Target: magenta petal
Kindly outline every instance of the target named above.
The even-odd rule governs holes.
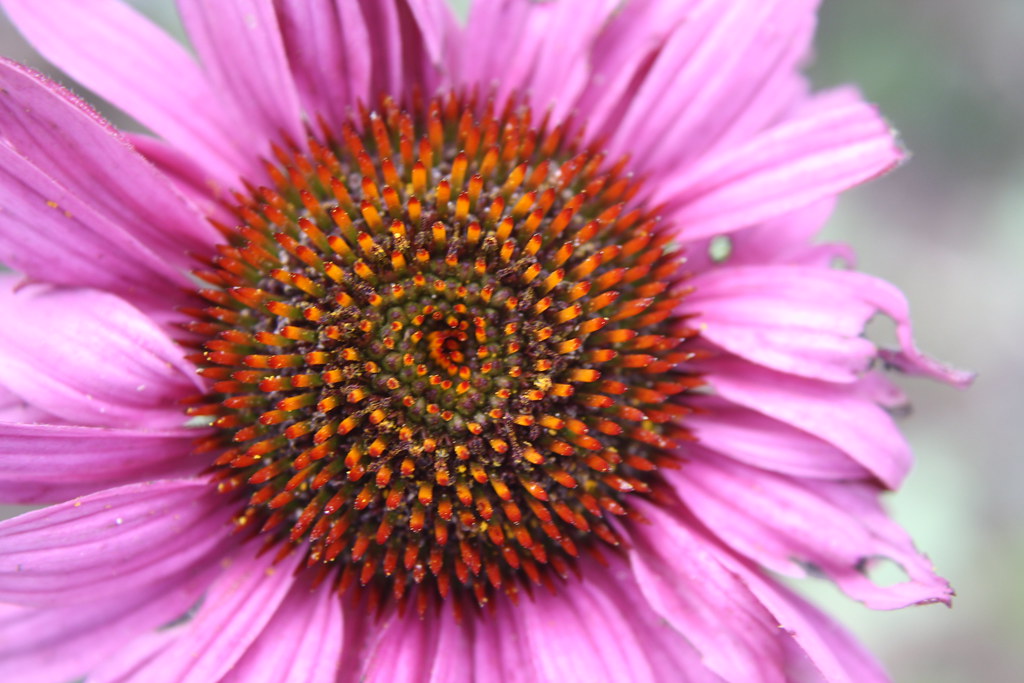
[[[184,477],[202,470],[209,458],[190,455],[197,435],[196,430],[146,431],[70,426],[0,423],[0,501],[5,503],[32,504],[59,502],[105,488],[151,479]]]
[[[71,286],[91,286],[114,292],[140,303],[161,302],[167,304],[179,300],[177,289],[188,281],[131,234],[113,223],[87,203],[72,195],[11,149],[0,142],[0,204],[5,208],[0,214],[0,262],[25,273],[31,280]]]
[[[629,557],[640,586],[650,604],[704,655],[704,663],[729,681],[786,680],[813,680],[819,678],[807,669],[808,660],[829,683],[877,683],[887,679],[876,663],[834,623],[698,531],[697,521],[686,521],[644,501],[637,506],[651,524],[630,525],[629,532],[636,544]]]
[[[86,104],[57,85],[21,66],[7,60],[0,60],[0,126],[3,138],[10,147],[72,195],[177,267],[192,266],[189,249],[208,251],[217,240],[217,233],[194,208],[189,206],[167,181]]]
[[[340,3],[342,27],[354,19],[355,9],[346,6],[358,4],[370,39],[365,45],[354,44],[349,49],[350,58],[355,50],[365,49],[371,65],[371,98],[386,92],[393,95],[411,92],[416,85],[424,92],[432,93],[439,83],[444,38],[442,24],[452,26],[451,14],[441,6],[447,3],[428,2],[424,0],[359,0],[359,2]]]
[[[371,630],[370,640],[371,644],[361,662],[361,672],[356,680],[371,683],[383,683],[428,680],[428,674],[432,669],[438,653],[438,638],[440,630],[436,625],[440,616],[430,615],[423,620],[410,616],[404,618],[394,613],[387,622],[375,623],[372,617],[364,622],[364,628]]]
[[[681,523],[659,508],[642,502],[637,509],[652,523],[632,526],[629,531],[635,547],[628,554],[636,579],[648,603],[700,652],[707,667],[727,681],[783,681],[783,641],[773,618],[746,588],[742,580],[719,561],[712,542]]]
[[[117,653],[134,647],[133,642],[138,636],[169,624],[188,612],[196,603],[219,567],[212,561],[209,568],[200,568],[183,576],[175,576],[127,593],[114,595],[90,604],[59,605],[38,609],[16,606],[2,606],[7,611],[0,614],[0,680],[28,683],[48,683],[77,680]]]
[[[826,268],[832,267],[837,257],[849,267],[853,267],[855,260],[852,249],[842,243],[815,244],[814,240],[832,214],[836,202],[836,198],[830,197],[770,221],[731,234],[732,249],[724,266],[784,264],[812,266]]]
[[[876,377],[869,375],[854,384],[834,384],[782,374],[737,359],[724,357],[705,363],[709,382],[718,394],[727,400],[756,411],[804,431],[840,449],[879,478],[887,487],[898,488],[912,463],[909,448],[887,412],[879,404],[879,384]]]
[[[930,563],[916,552],[906,534],[884,516],[876,500],[878,490],[867,484],[809,481],[774,474],[736,463],[696,445],[688,449],[686,471],[666,471],[665,476],[687,506],[704,524],[731,547],[773,571],[801,577],[808,565],[824,573],[852,597],[875,609],[894,609],[909,605],[950,600],[950,587],[933,573]],[[887,586],[876,585],[864,574],[875,558],[888,558],[908,572],[909,581]]]
[[[472,650],[472,676],[481,683],[531,683],[540,679],[536,668],[534,653],[530,651],[530,640],[519,632],[515,619],[515,605],[505,604],[496,609],[489,620],[475,624],[472,633],[463,637],[471,640],[469,646]],[[443,623],[441,644],[446,644],[445,635],[459,627],[450,620]],[[459,671],[449,663],[446,670],[444,663],[436,661],[434,670],[443,673],[447,670]],[[436,683],[440,683],[447,679],[435,675]],[[525,595],[521,599],[530,599]]]
[[[874,345],[860,336],[867,321],[881,311],[896,322],[900,350],[878,352],[886,361],[900,370],[963,386],[972,380],[971,374],[948,368],[919,352],[914,344],[907,303],[898,289],[879,279],[861,273],[811,266],[749,265],[733,267],[725,266],[698,275],[692,282],[696,291],[684,302],[683,311],[698,314],[703,336],[731,352],[761,365],[790,374],[836,382],[853,382],[865,371],[875,355]]]
[[[590,53],[593,42],[612,13],[620,4],[615,0],[566,0],[555,3],[537,3],[526,0],[496,0],[492,2],[477,2],[472,5],[466,29],[461,41],[455,80],[460,85],[478,85],[485,91],[493,88],[499,100],[515,91],[529,96],[534,106],[540,111],[551,108],[554,121],[559,121],[570,112],[576,99],[586,86],[590,73]]]
[[[334,126],[346,121],[348,108],[353,107],[358,100],[369,101],[369,64],[362,55],[369,40],[367,29],[357,12],[357,21],[340,22],[339,5],[335,0],[287,0],[278,4],[278,17],[284,46],[303,107],[313,117],[322,116]]]
[[[125,3],[112,0],[50,0],[43,2],[28,0],[3,0],[2,4],[12,21],[44,56],[76,80],[117,106],[201,164],[208,174],[222,182],[232,182],[247,160],[231,142],[245,138],[231,135],[237,128],[224,114],[215,91],[186,49],[166,33]]]
[[[692,429],[700,443],[734,460],[763,469],[793,476],[839,480],[866,479],[871,476],[869,472],[840,449],[806,432],[752,410],[728,402],[715,397],[704,397],[694,404],[702,409],[687,417],[687,426]]]
[[[829,683],[884,683],[889,680],[885,673],[868,652],[838,625],[805,601],[778,585],[736,564],[730,567],[739,574],[748,588],[771,613],[778,623],[778,628],[792,639]],[[793,664],[790,655],[788,663]]]
[[[643,591],[637,582],[630,567],[619,560],[612,560],[609,567],[587,566],[583,587],[589,592],[601,595],[603,599],[614,604],[610,609],[629,626],[642,648],[655,682],[680,680],[690,683],[723,681],[719,675],[707,667],[700,654],[686,638],[643,599]]]
[[[623,610],[614,597],[595,586],[587,584],[585,577],[583,583],[571,582],[559,585],[555,595],[541,589],[529,600],[522,601],[511,610],[518,625],[518,632],[526,645],[526,650],[532,658],[541,680],[562,681],[634,681],[638,683],[656,680],[645,650],[647,644],[640,640],[628,610]],[[603,570],[598,567],[593,567],[595,573]]]
[[[189,155],[165,141],[140,133],[126,133],[125,137],[136,149],[161,171],[180,193],[209,219],[218,221],[225,225],[235,225],[237,218],[228,209],[224,200],[230,190],[239,188],[243,166],[239,165],[220,181],[209,178],[208,169],[198,164],[194,155]],[[263,171],[259,170],[246,177],[260,177]]]
[[[113,295],[93,290],[64,290],[32,285],[16,293],[0,290],[0,310],[11,323],[0,329],[0,348],[6,360],[0,367],[0,383],[23,399],[73,423],[101,426],[133,426],[157,428],[180,426],[186,421],[178,401],[184,397],[201,391],[203,387],[192,366],[183,359],[183,350],[139,310]]]
[[[743,141],[774,122],[804,91],[794,66],[807,54],[813,29],[816,0],[735,0],[731,2],[670,3],[688,11],[658,51],[652,51],[626,97],[622,113],[610,122],[610,151],[614,154],[630,154],[640,171],[660,173],[686,168],[726,140]],[[634,12],[622,12],[617,23],[633,22]],[[619,41],[615,24],[608,29],[608,41]],[[591,87],[600,92],[604,83],[597,81]]]
[[[787,121],[765,131],[747,142],[707,156],[675,177],[667,179],[654,193],[654,201],[669,204],[666,215],[680,230],[680,238],[689,241],[729,232],[771,219],[828,197],[878,175],[893,167],[903,155],[894,142],[889,127],[874,108],[858,100],[854,94],[842,91],[817,96],[804,105]]]
[[[43,410],[27,402],[19,396],[13,393],[6,387],[0,384],[0,423],[43,423],[52,424],[58,421],[55,417]],[[0,289],[5,285],[0,281]]]
[[[595,134],[607,136],[613,153],[621,153],[622,146],[616,138],[635,139],[637,135],[643,135],[643,140],[656,139],[659,134],[642,126],[630,129],[630,135],[618,135],[624,117],[647,80],[657,71],[662,61],[669,61],[673,52],[671,44],[683,41],[686,35],[696,36],[706,25],[701,19],[694,21],[698,0],[680,0],[673,2],[658,0],[633,0],[626,11],[614,13],[594,40],[589,57],[591,72],[586,88],[575,105],[585,117],[589,129]],[[649,170],[646,156],[633,159],[642,169]],[[671,99],[660,101],[659,106],[677,102],[676,91],[673,87]],[[667,64],[678,77],[679,63]],[[721,5],[705,4],[712,11],[721,11]],[[653,113],[647,101],[648,114]]]
[[[243,120],[250,122],[257,135],[262,139],[250,141],[252,154],[269,153],[269,141],[280,143],[283,135],[296,142],[304,139],[298,94],[288,64],[274,7],[268,2],[252,2],[245,0],[221,0],[213,3],[200,0],[179,0],[178,7],[189,36],[215,89],[229,95]]]
[[[205,480],[170,480],[111,489],[62,504],[24,514],[0,523],[0,600],[25,605],[50,606],[92,602],[129,592],[208,561],[226,541],[230,509]]]
[[[861,288],[851,282],[850,273],[814,267],[744,266],[721,268],[698,275],[692,282],[695,291],[684,303],[684,311],[699,314],[698,323],[703,337],[733,353],[761,365],[786,373],[834,382],[855,382],[875,358],[875,345],[860,336],[865,324],[875,313],[876,307],[864,299]]]
[[[384,92],[397,97],[417,84],[426,92],[432,92],[437,82],[443,58],[456,34],[455,21],[446,3],[426,0],[373,0],[369,2],[337,2],[333,0],[288,0],[277,5],[277,9],[284,45],[303,106],[311,119],[321,116],[336,127],[348,120],[358,103],[368,103]]]
[[[241,683],[332,683],[336,680],[344,634],[341,602],[335,592],[312,586],[306,581],[298,581],[291,589],[261,634],[249,648],[223,681],[237,681]]]
[[[131,671],[131,679],[156,683],[205,683],[222,680],[245,656],[259,638],[274,638],[276,634],[266,629],[278,611],[288,606],[286,599],[295,582],[294,572],[303,556],[300,550],[278,564],[274,563],[274,552],[254,558],[250,549],[242,549],[229,560],[230,565],[209,588],[194,618],[189,622],[141,643],[137,650],[125,652],[98,672],[97,680],[122,680],[118,673]],[[301,627],[294,622],[302,618],[290,612],[282,617],[294,630]],[[330,648],[330,643],[320,643],[319,647]],[[263,658],[256,650],[252,657]]]

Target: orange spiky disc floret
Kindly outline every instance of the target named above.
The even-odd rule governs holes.
[[[415,594],[421,608],[437,596],[460,595],[484,604],[500,589],[514,595],[519,586],[566,574],[579,552],[619,542],[608,516],[627,514],[629,496],[647,494],[678,440],[687,436],[677,419],[688,411],[682,398],[702,381],[687,370],[694,333],[676,311],[685,292],[679,255],[653,215],[631,201],[639,187],[600,154],[564,140],[564,127],[532,126],[530,109],[510,103],[503,111],[451,94],[405,109],[388,99],[337,134],[310,138],[306,149],[279,149],[268,171],[273,184],[236,197],[239,227],[222,229],[228,242],[199,277],[213,287],[198,292],[209,304],[193,311],[189,329],[205,338],[194,360],[212,384],[207,398],[189,409],[221,430],[200,447],[218,452],[213,470],[220,489],[245,499],[236,523],[288,548],[308,544],[308,565],[335,577],[339,589],[359,583],[403,603]]]

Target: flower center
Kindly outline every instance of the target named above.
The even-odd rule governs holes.
[[[619,544],[612,517],[628,513],[628,496],[649,494],[659,466],[673,465],[672,446],[687,434],[676,420],[687,412],[682,396],[701,382],[682,365],[693,356],[688,341],[694,334],[675,311],[684,294],[680,258],[652,212],[633,200],[639,186],[599,153],[566,140],[564,127],[532,126],[530,109],[510,102],[502,111],[454,95],[401,108],[388,98],[339,132],[311,138],[306,149],[279,149],[268,169],[273,185],[237,197],[238,228],[223,229],[227,242],[199,277],[214,287],[198,292],[208,303],[187,326],[205,340],[193,359],[213,385],[189,414],[210,416],[217,431],[199,446],[218,453],[212,469],[220,490],[241,500],[236,523],[289,550],[303,547],[308,563],[343,589],[358,583],[375,599],[416,600],[421,611],[433,599],[455,594],[486,603],[501,589],[514,597],[521,586],[566,575],[579,552]]]

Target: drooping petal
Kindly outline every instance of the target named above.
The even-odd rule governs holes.
[[[696,520],[687,520],[682,510],[674,514],[643,501],[637,506],[651,524],[630,525],[629,532],[636,545],[628,556],[641,588],[649,603],[703,654],[705,664],[725,679],[741,681],[776,680],[815,680],[814,671],[807,671],[808,660],[829,683],[880,683],[887,679],[877,664],[835,624],[699,531]]]
[[[686,471],[667,471],[664,475],[693,513],[712,531],[734,549],[773,571],[802,577],[807,566],[824,573],[852,597],[875,609],[891,609],[919,603],[948,601],[950,593],[947,583],[935,576],[929,562],[915,551],[907,535],[883,515],[876,499],[878,491],[869,484],[839,483],[803,480],[774,474],[734,462],[699,446],[688,447]],[[908,573],[908,581],[886,586],[876,585],[866,575],[868,565],[877,558],[891,559]]]
[[[198,163],[208,176],[223,182],[231,182],[254,161],[241,153],[235,143],[246,140],[237,122],[227,114],[219,96],[195,61],[177,41],[126,4],[116,0],[54,0],[46,2],[27,0],[3,0],[2,5],[13,23],[43,55],[77,81],[120,108]]]
[[[59,502],[106,488],[146,480],[182,477],[201,471],[208,462],[208,457],[191,455],[192,444],[199,434],[196,430],[148,431],[57,425],[0,423],[0,503],[35,504]]]
[[[228,539],[228,508],[205,480],[170,480],[117,487],[0,522],[0,600],[30,606],[81,605],[131,592],[158,581],[208,564]]]
[[[779,373],[736,359],[722,357],[708,363],[708,381],[718,394],[724,398],[807,432],[840,449],[875,475],[889,488],[898,488],[912,463],[909,448],[890,417],[878,403],[878,383],[872,375],[850,385],[838,385]]]
[[[33,285],[16,292],[0,290],[0,307],[9,323],[0,328],[0,345],[5,361],[0,366],[0,383],[28,402],[72,423],[113,427],[129,425],[154,429],[181,426],[185,418],[178,401],[204,389],[193,369],[184,359],[182,349],[142,312],[112,294],[91,290],[65,290]]]
[[[786,423],[716,397],[702,397],[693,404],[701,409],[686,417],[686,426],[692,430],[700,443],[739,462],[790,476],[842,480],[869,479],[870,472],[841,449]]]
[[[856,264],[852,249],[841,243],[814,244],[814,240],[834,211],[836,198],[830,197],[780,217],[734,233],[729,236],[730,252],[725,261],[720,267],[779,264],[832,267],[837,258],[851,268]],[[693,252],[688,250],[688,265],[693,265]],[[696,266],[695,271],[707,270],[709,266]]]
[[[698,314],[702,332],[707,339],[731,352],[764,366],[794,375],[839,382],[852,382],[862,375],[876,355],[874,345],[860,336],[867,321],[879,312],[893,318],[900,347],[899,351],[882,351],[877,354],[899,370],[963,386],[972,380],[971,374],[948,368],[921,353],[915,346],[906,299],[894,286],[862,273],[810,266],[751,265],[721,268],[700,274],[693,281],[696,292],[685,301],[683,311]]]
[[[309,581],[300,580],[295,583],[257,639],[252,644],[235,666],[222,680],[243,683],[277,683],[285,680],[291,683],[332,683],[336,680],[344,634],[342,604],[333,592],[312,586]]]
[[[620,614],[633,632],[651,669],[654,681],[682,680],[690,683],[717,682],[725,680],[705,665],[701,655],[689,641],[642,598],[643,592],[628,565],[616,559],[611,559],[607,568],[588,567],[583,585],[586,590],[598,593],[615,604],[614,610]]]
[[[0,60],[0,140],[67,193],[85,204],[174,266],[185,268],[192,264],[188,250],[208,251],[217,240],[217,233],[151,165],[133,149],[115,129],[104,121],[86,104],[62,88],[28,69],[8,60]],[[41,213],[46,209],[45,203],[38,208]]]
[[[777,622],[780,630],[789,636],[820,673],[823,679],[831,683],[884,683],[889,680],[877,661],[841,627],[805,601],[773,581],[769,581],[759,574],[727,557],[723,557],[722,561],[741,577],[748,588],[771,613]],[[802,663],[793,661],[792,650],[787,653],[787,666]]]
[[[733,145],[705,157],[676,176],[668,178],[653,190],[653,202],[667,204],[666,216],[678,228],[680,240],[688,241],[731,232],[780,216],[833,195],[881,174],[895,165],[903,155],[892,139],[890,128],[873,107],[862,102],[856,94],[848,91],[835,91],[815,96],[782,123],[766,130],[743,144]]]
[[[249,123],[258,139],[250,140],[252,154],[268,154],[270,141],[281,143],[283,137],[299,142],[304,140],[298,95],[285,52],[277,17],[271,3],[248,0],[223,0],[213,3],[197,0],[178,0],[178,7],[187,32],[200,57],[204,68],[216,90],[229,95],[241,118]]]
[[[289,609],[281,618],[291,624],[292,633],[299,627],[295,622],[311,615],[293,613],[294,603],[285,602],[295,583],[294,571],[302,557],[301,551],[275,564],[273,551],[257,558],[253,556],[254,548],[241,549],[225,562],[227,566],[216,580],[211,584],[193,618],[180,626],[169,628],[113,658],[96,672],[95,678],[100,681],[141,680],[157,683],[204,683],[223,680],[247,655],[261,637],[274,638],[275,634],[266,629],[280,610]],[[308,646],[330,648],[332,644],[310,642]],[[257,650],[251,655],[258,661],[266,661]],[[317,637],[315,633],[302,635]]]
[[[860,336],[866,322],[874,315],[876,308],[863,298],[859,284],[863,278],[852,273],[816,267],[745,266],[718,269],[700,274],[691,281],[696,292],[685,300],[683,311],[696,314],[703,337],[737,355],[769,368],[794,375],[834,382],[854,382],[866,371],[875,357],[875,345]]]
[[[641,502],[637,508],[651,523],[632,526],[629,533],[635,547],[629,553],[629,559],[638,584],[648,604],[697,649],[709,669],[727,681],[784,681],[782,636],[771,616],[746,588],[740,578],[723,566],[712,550],[712,543],[659,508]]]

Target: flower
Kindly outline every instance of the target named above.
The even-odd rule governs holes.
[[[53,504],[0,524],[1,674],[7,680],[334,680],[867,681],[885,678],[877,664],[835,624],[772,577],[820,574],[871,608],[949,601],[951,590],[879,506],[878,493],[898,487],[911,463],[888,411],[903,400],[887,368],[964,385],[969,378],[920,355],[911,339],[906,302],[894,287],[831,262],[850,259],[845,247],[811,243],[838,192],[893,168],[901,156],[886,122],[850,88],[810,95],[797,70],[809,47],[815,1],[478,1],[461,28],[442,1],[419,0],[178,2],[196,57],[126,6],[112,0],[1,1],[12,20],[47,59],[149,128],[153,135],[118,132],[73,94],[12,61],[0,61],[0,260],[17,270],[2,286],[0,494],[10,503]],[[895,320],[900,349],[880,350],[861,333],[876,313]],[[881,557],[904,568],[905,582],[879,587],[867,571]]]

